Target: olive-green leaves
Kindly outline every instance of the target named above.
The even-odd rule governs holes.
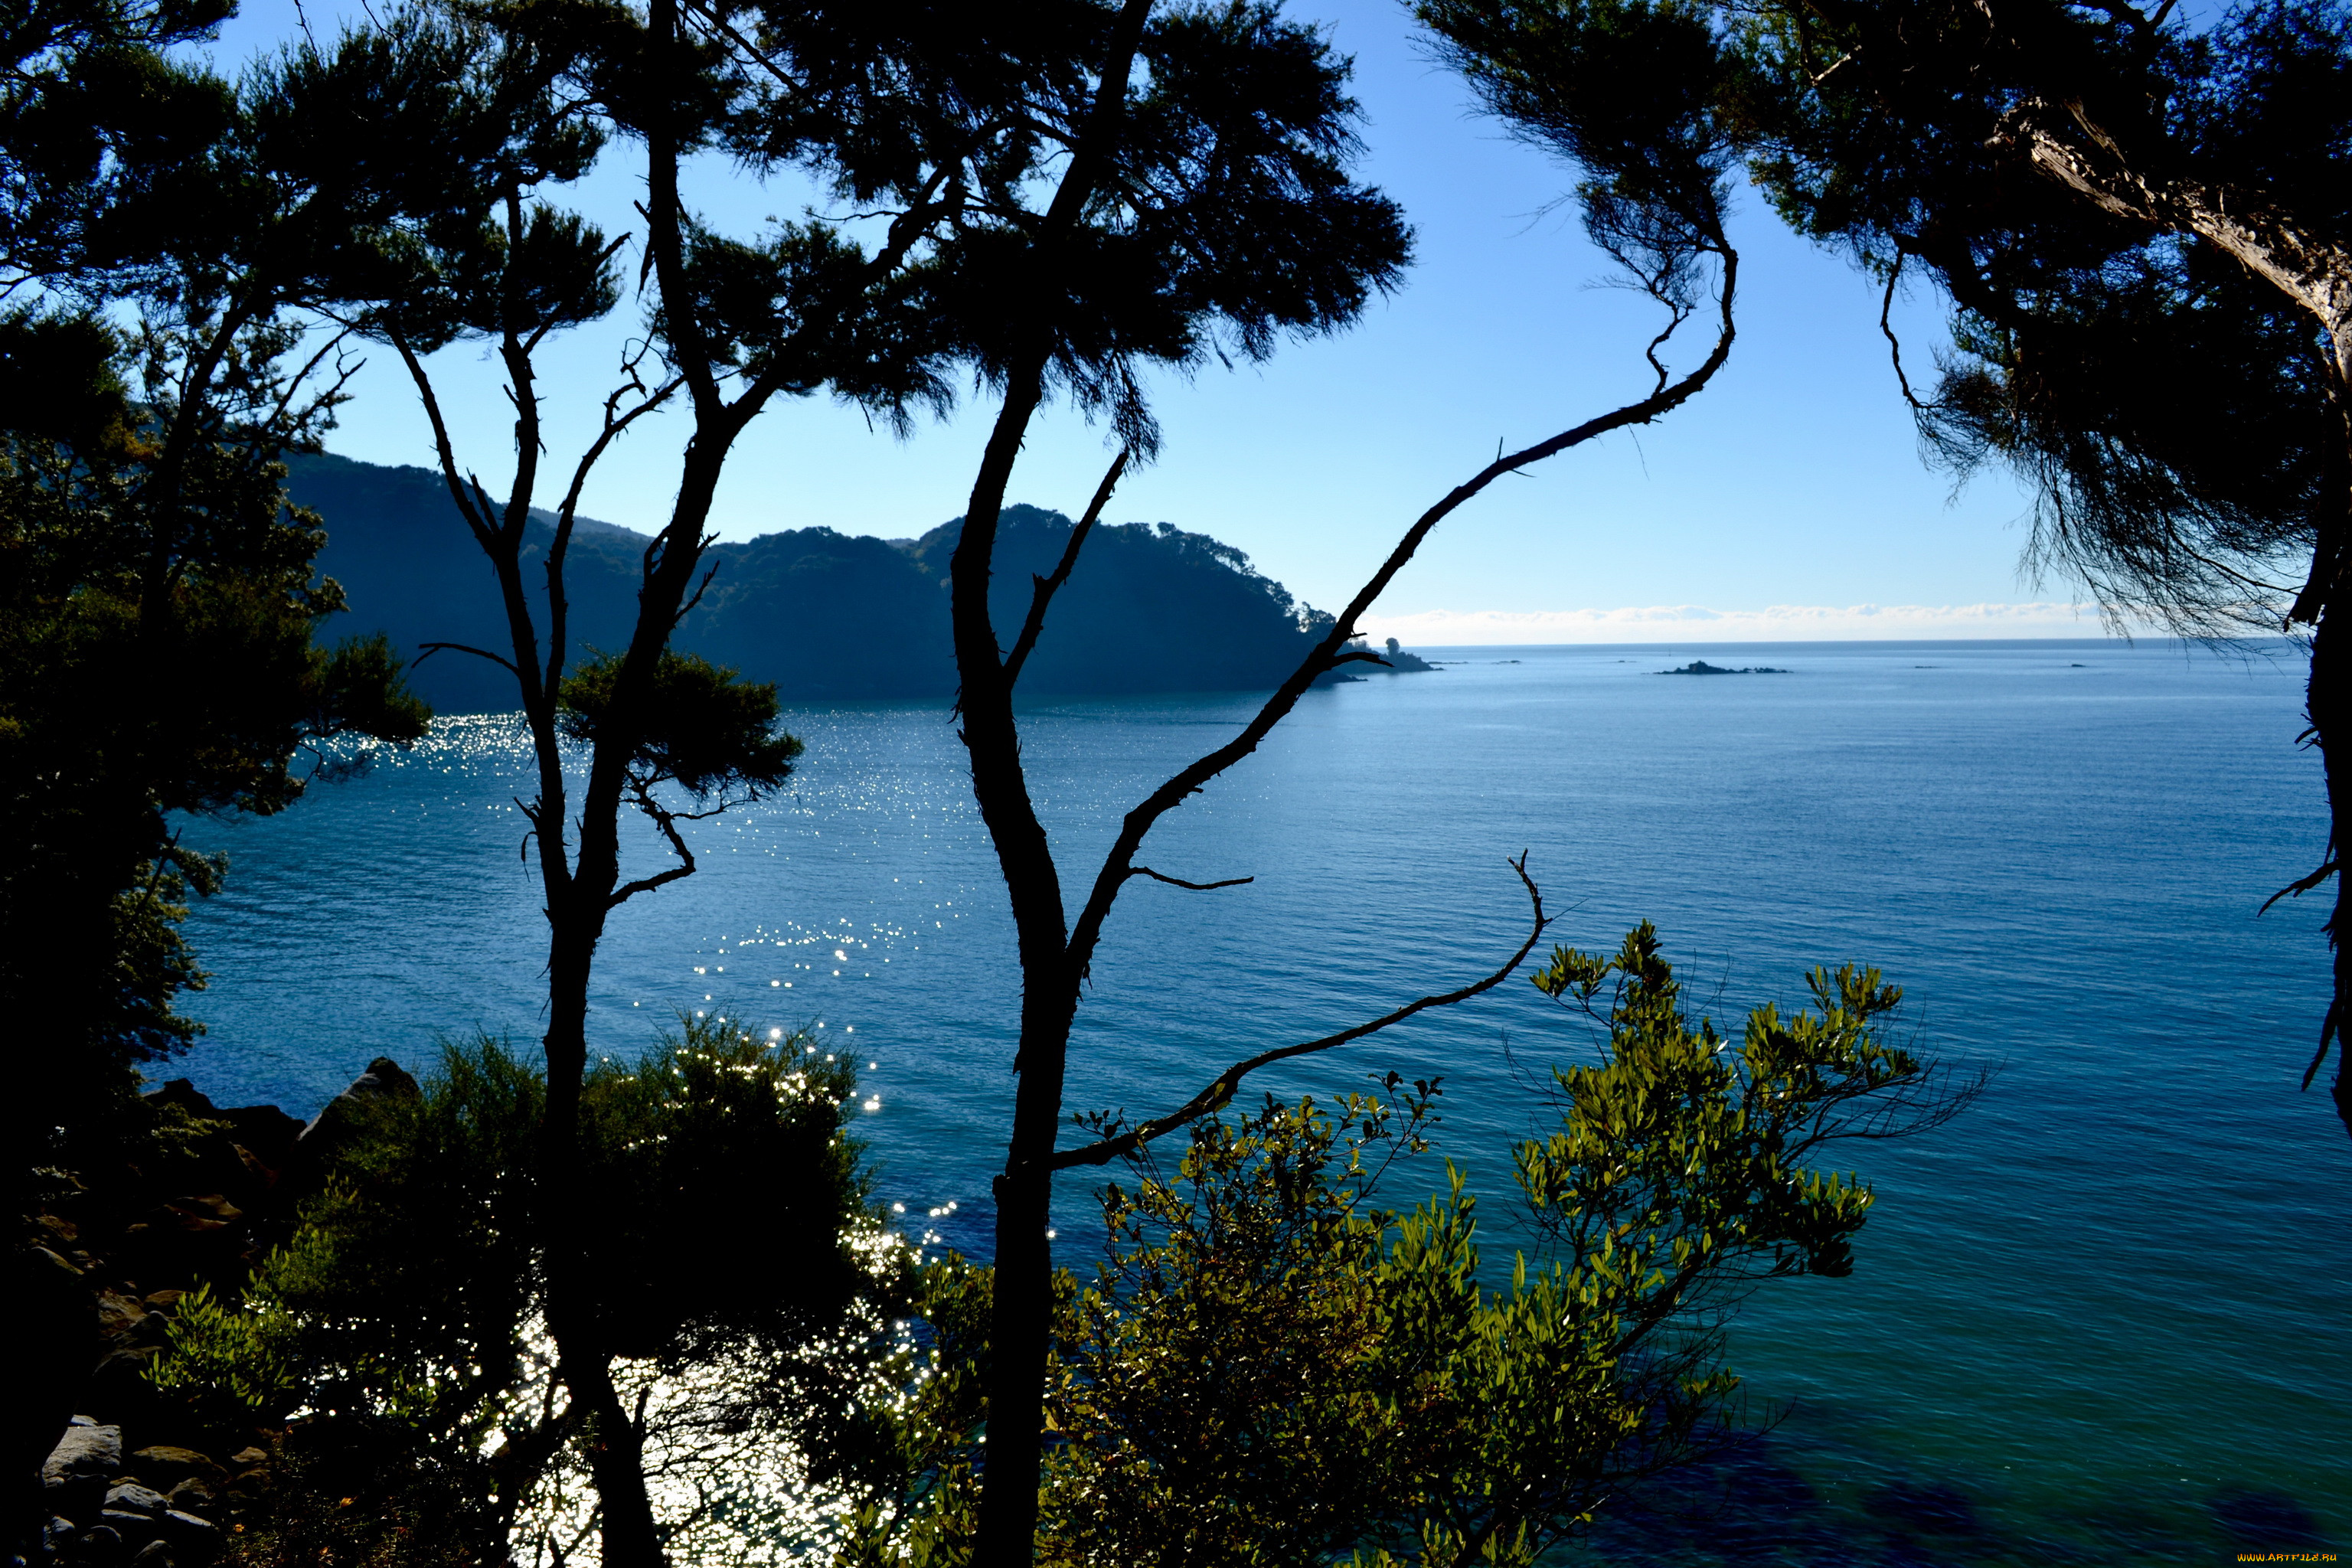
[[[1706,1450],[1737,1429],[1736,1377],[1721,1363],[1723,1311],[1763,1278],[1845,1272],[1872,1195],[1854,1177],[1810,1167],[1804,1156],[1826,1139],[1929,1126],[1965,1101],[1967,1090],[1929,1092],[1935,1071],[1878,1037],[1900,994],[1870,969],[1813,972],[1814,1013],[1756,1008],[1738,1042],[1683,1013],[1674,972],[1646,923],[1606,958],[1558,949],[1535,984],[1573,1005],[1608,995],[1603,1059],[1556,1074],[1558,1131],[1516,1148],[1519,1233],[1536,1240],[1504,1269],[1481,1256],[1482,1200],[1450,1161],[1442,1191],[1402,1212],[1381,1205],[1381,1190],[1428,1173],[1402,1161],[1430,1147],[1440,1086],[1388,1074],[1373,1094],[1280,1104],[1202,1121],[1173,1171],[1145,1159],[1099,1195],[1108,1244],[1089,1286],[1066,1276],[1049,1386],[1041,1564],[1194,1564],[1528,1565],[1639,1478]],[[940,1277],[944,1331],[930,1363],[962,1381],[921,1385],[901,1416],[910,1463],[899,1502],[870,1506],[838,1561],[861,1564],[958,1563],[971,1538],[975,1423],[971,1271]]]

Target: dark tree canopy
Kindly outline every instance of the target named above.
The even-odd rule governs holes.
[[[311,241],[327,211],[388,210],[391,195],[361,181],[304,182],[280,166],[289,139],[276,107],[166,53],[208,34],[226,5],[65,3],[20,7],[1,32],[11,65],[0,98],[0,998],[28,1046],[10,1120],[12,1145],[36,1154],[130,1089],[133,1067],[180,1049],[194,1032],[172,1004],[202,976],[176,926],[188,893],[211,891],[222,871],[182,823],[186,814],[280,811],[350,753],[319,749],[337,735],[415,739],[426,718],[381,638],[328,648],[318,636],[343,602],[335,583],[314,577],[320,518],[285,504],[283,460],[330,426],[341,382],[289,310],[302,292],[332,292],[346,263]]]

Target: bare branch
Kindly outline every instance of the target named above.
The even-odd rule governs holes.
[[[2265,900],[2256,913],[2260,916],[2283,899],[2295,898],[2322,885],[2339,871],[2339,860],[2332,854],[2316,869],[2281,889]]]
[[[1439,522],[1502,477],[1617,430],[1652,422],[1696,395],[1727,361],[1736,334],[1734,317],[1739,257],[1720,232],[1706,236],[1705,249],[1718,258],[1722,268],[1717,342],[1703,363],[1674,384],[1524,448],[1497,458],[1424,511],[1333,623],[1328,632],[1234,739],[1175,773],[1127,815],[1072,931],[1067,949],[1076,973],[1084,973],[1141,843],[1161,817],[1257,748],[1318,677],[1354,658],[1378,657],[1341,652],[1359,623]]]
[[[420,665],[434,653],[444,650],[457,651],[480,657],[500,666],[520,678],[520,671],[511,660],[496,653],[475,647],[453,642],[435,641],[419,645],[421,650],[417,658],[411,663],[411,668]]]
[[[1842,69],[1853,61],[1855,57],[1853,51],[1848,50],[1842,54],[1840,58],[1817,73],[1808,73],[1808,81],[1817,90],[1822,87]]]
[[[1654,395],[1667,386],[1671,374],[1670,368],[1659,356],[1659,352],[1677,332],[1692,313],[1683,298],[1669,291],[1670,279],[1664,277],[1648,277],[1643,282],[1643,290],[1666,309],[1668,313],[1666,324],[1644,347],[1644,358],[1654,372]],[[1622,264],[1633,266],[1628,257],[1612,252]]]
[[[1075,527],[1056,569],[1049,577],[1033,577],[1033,600],[1025,622],[1005,663],[1005,684],[1009,688],[1017,682],[1022,668],[1041,633],[1049,602],[1068,579],[1084,542],[1097,521],[1129,460],[1132,448],[1122,447],[1105,474],[1085,514]]]
[[[641,893],[648,892],[695,873],[697,865],[694,856],[676,826],[677,815],[659,805],[652,797],[648,781],[632,774],[629,780],[630,791],[641,812],[655,823],[683,863],[646,878],[635,879],[619,887],[607,898],[606,908],[615,908]]]
[[[698,605],[713,581],[720,563],[714,560],[705,570],[701,580],[670,620],[673,632]],[[707,537],[698,542],[698,553],[713,542],[712,539]]]
[[[578,503],[592,469],[613,443],[636,420],[665,404],[683,384],[683,377],[676,374],[648,394],[637,371],[650,347],[649,343],[625,356],[621,369],[625,380],[607,395],[602,412],[602,427],[596,439],[583,454],[558,509],[555,532],[545,564],[550,606],[550,626],[546,656],[545,687],[551,691],[558,688],[568,654],[568,596],[563,588],[563,570],[575,524]],[[633,390],[642,395],[638,403],[625,414],[618,412],[623,398]]]
[[[1916,414],[1931,413],[1931,407],[1916,397],[1902,363],[1900,341],[1891,324],[1891,308],[1896,292],[1906,257],[1898,251],[1895,264],[1889,271],[1883,297],[1879,323],[1882,333],[1889,343],[1892,363],[1903,397]]]
[[[449,431],[434,385],[420,359],[402,332],[389,331],[384,334],[408,371],[427,416],[445,482],[461,515],[486,551],[492,548],[496,538],[486,495],[479,498],[486,510],[478,512],[475,495],[468,495],[466,481],[461,479]],[[478,496],[480,489],[478,481],[473,488]]]
[[[338,373],[333,384],[313,400],[302,416],[305,421],[319,413],[322,405],[338,399],[342,388],[356,373],[361,365],[343,366],[339,351],[352,331],[339,322],[341,329],[285,383],[283,391],[266,422],[270,428],[283,428],[296,395],[331,353],[338,353]]]
[[[1253,883],[1255,876],[1223,879],[1204,883],[1199,883],[1168,876],[1148,867],[1139,865],[1129,868],[1129,877],[1141,876],[1170,885],[1188,889],[1203,891]]]
[[[1053,1155],[1049,1167],[1055,1171],[1110,1163],[1227,1104],[1244,1078],[1261,1068],[1291,1058],[1325,1051],[1376,1033],[1423,1011],[1454,1005],[1492,989],[1510,975],[1533,950],[1551,921],[1544,913],[1541,892],[1526,872],[1526,853],[1510,863],[1529,896],[1532,910],[1531,931],[1505,963],[1484,978],[1449,993],[1424,996],[1381,1016],[1323,1038],[1265,1051],[1228,1067],[1182,1107],[1121,1134]]]

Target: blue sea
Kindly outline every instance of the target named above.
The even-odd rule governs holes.
[[[1654,921],[1692,997],[1720,1019],[1802,999],[1810,965],[1869,963],[1903,987],[1916,1049],[1997,1077],[1962,1119],[1911,1142],[1844,1146],[1879,1195],[1850,1279],[1777,1282],[1740,1310],[1728,1346],[1764,1436],[1734,1457],[1605,1514],[1581,1558],[1616,1563],[2147,1564],[2352,1549],[2352,1148],[2320,1085],[2297,1092],[2326,999],[2322,895],[2259,907],[2322,857],[2327,830],[2318,761],[2297,745],[2303,659],[2287,646],[2221,654],[2162,641],[1431,649],[1441,668],[1314,691],[1263,750],[1166,821],[1143,858],[1171,877],[1255,880],[1210,894],[1131,884],[1097,961],[1073,1052],[1072,1110],[1170,1107],[1234,1056],[1319,1035],[1488,971],[1524,934],[1526,903],[1506,859],[1526,850],[1567,943],[1610,948],[1633,921]],[[938,1244],[984,1256],[1010,1095],[1018,984],[1006,903],[944,712],[873,704],[790,712],[808,752],[785,795],[694,828],[701,874],[619,910],[599,957],[592,1038],[614,1058],[637,1053],[683,1010],[817,1027],[860,1061],[879,1192]],[[210,1031],[184,1068],[222,1104],[269,1100],[308,1114],[380,1053],[421,1067],[444,1036],[537,1033],[543,926],[521,849],[528,746],[511,719],[445,720],[425,742],[273,819],[195,824],[187,837],[231,855],[229,884],[189,922],[213,983],[188,1008]],[[1444,1078],[1443,1144],[1499,1216],[1510,1195],[1508,1143],[1543,1126],[1542,1068],[1590,1057],[1591,1031],[1520,982],[1267,1079],[1276,1093],[1345,1091],[1376,1070]],[[1076,904],[1122,812],[1176,765],[1230,735],[1256,699],[1217,696],[1034,705],[1024,753]],[[1057,1197],[1058,1258],[1082,1270],[1101,1239],[1085,1184]],[[1694,658],[1788,673],[1694,679],[1656,673]]]

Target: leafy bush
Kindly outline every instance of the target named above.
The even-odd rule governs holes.
[[[332,1144],[291,1237],[263,1258],[240,1292],[193,1292],[152,1375],[223,1429],[278,1432],[272,1493],[236,1548],[248,1562],[297,1561],[314,1547],[344,1561],[411,1561],[424,1530],[449,1563],[500,1561],[520,1530],[561,1531],[584,1435],[571,1415],[544,1323],[543,1205],[553,1200],[593,1204],[598,1308],[663,1427],[674,1436],[664,1463],[704,1493],[728,1489],[713,1435],[751,1436],[773,1447],[838,1416],[865,1346],[879,1344],[905,1291],[841,1113],[855,1089],[854,1064],[827,1055],[811,1036],[695,1019],[636,1064],[601,1063],[584,1084],[580,1190],[550,1198],[538,1181],[543,1074],[493,1038],[447,1046],[416,1096],[338,1101]]]
[[[1380,1091],[1200,1121],[1174,1172],[1139,1158],[1135,1186],[1104,1191],[1108,1251],[1090,1287],[1064,1275],[1038,1561],[1055,1564],[1530,1564],[1629,1483],[1738,1438],[1737,1379],[1721,1363],[1724,1312],[1764,1278],[1851,1272],[1851,1242],[1873,1203],[1866,1184],[1805,1163],[1829,1140],[1919,1131],[1955,1114],[1977,1089],[1885,1042],[1883,1024],[1901,997],[1873,971],[1813,972],[1814,1012],[1754,1008],[1736,1042],[1690,1016],[1646,922],[1606,959],[1559,948],[1534,984],[1606,1025],[1599,1061],[1554,1072],[1559,1131],[1514,1152],[1525,1229],[1538,1242],[1496,1283],[1480,1257],[1478,1200],[1449,1162],[1447,1189],[1404,1213],[1377,1205],[1396,1160],[1428,1151],[1440,1085],[1386,1078]],[[859,1514],[838,1562],[919,1568],[963,1561],[973,1529],[986,1272],[943,1266],[926,1279],[935,1343],[914,1359],[896,1420],[898,1484]]]

